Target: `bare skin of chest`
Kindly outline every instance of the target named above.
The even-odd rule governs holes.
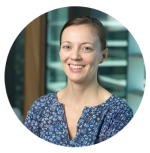
[[[74,138],[76,136],[77,128],[77,124],[80,117],[82,113],[83,108],[77,109],[76,110],[72,108],[70,108],[66,106],[65,107],[65,113],[67,124],[69,134],[70,140]]]

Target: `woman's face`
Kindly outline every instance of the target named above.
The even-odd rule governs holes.
[[[101,50],[101,46],[99,38],[95,32],[89,25],[83,24],[81,25],[73,25],[68,27],[63,31],[61,39],[60,53],[60,57],[62,64],[64,70],[69,79],[74,82],[79,83],[85,82],[97,81],[97,71],[99,63],[107,57],[107,52]]]

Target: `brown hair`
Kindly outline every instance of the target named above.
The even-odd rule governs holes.
[[[76,17],[72,19],[71,19],[67,22],[66,23],[63,27],[60,34],[60,43],[61,45],[61,40],[62,34],[64,30],[65,29],[70,26],[72,25],[76,25],[87,24],[91,26],[95,31],[95,32],[98,36],[100,41],[102,51],[103,49],[104,51],[107,47],[106,38],[107,40],[106,36],[106,32],[104,27],[102,23],[97,19],[93,17],[87,16],[80,16]],[[99,80],[98,70],[97,73],[97,80],[100,85],[101,85],[100,78]]]

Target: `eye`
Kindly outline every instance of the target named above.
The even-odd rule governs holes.
[[[67,50],[71,49],[71,46],[67,45],[61,47],[64,49],[68,49]]]
[[[83,50],[88,51],[92,51],[92,48],[90,47],[83,47]]]

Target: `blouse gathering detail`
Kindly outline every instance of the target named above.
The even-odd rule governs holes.
[[[85,106],[79,119],[77,125],[76,137],[70,140],[67,125],[64,108],[63,104],[57,101],[57,92],[53,93],[50,93],[41,97],[34,101],[27,114],[27,116],[24,124],[29,130],[39,137],[47,141],[58,145],[72,147],[79,147],[93,145],[101,142],[111,137],[117,133],[125,127],[133,117],[133,112],[131,108],[120,98],[113,94],[103,103],[96,106]]]

